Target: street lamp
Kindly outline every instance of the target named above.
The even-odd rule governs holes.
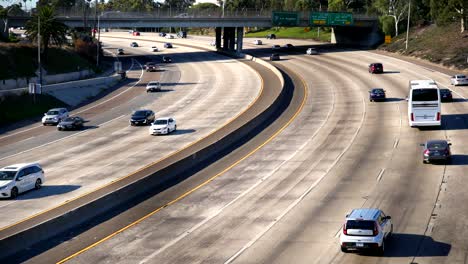
[[[103,12],[98,16],[97,21],[98,41],[97,39],[97,52],[96,65],[98,68],[99,64],[100,48],[100,17],[106,14],[111,13],[120,13],[120,11],[109,11],[107,12]]]

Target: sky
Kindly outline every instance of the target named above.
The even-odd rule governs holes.
[[[11,0],[7,1],[3,0],[0,0],[0,5],[4,6],[4,7],[12,4],[13,3],[17,3],[20,1],[16,0]],[[35,7],[36,1],[27,0],[26,5],[27,5],[27,9],[30,9],[31,7]],[[208,2],[217,4],[217,1],[215,0],[197,0],[196,3],[203,3]],[[21,1],[22,3],[24,2],[22,1]]]

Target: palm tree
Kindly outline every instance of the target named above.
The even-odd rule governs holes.
[[[41,6],[36,14],[26,24],[26,33],[30,39],[37,42],[37,39],[39,31],[39,27],[40,25],[41,45],[43,49],[44,60],[47,60],[47,56],[48,52],[49,44],[54,44],[60,46],[66,43],[66,34],[68,27],[64,24],[56,19],[55,15],[55,11],[53,7],[49,6]]]

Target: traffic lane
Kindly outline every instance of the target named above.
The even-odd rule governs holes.
[[[259,91],[260,81],[255,73],[246,68],[242,70],[242,77],[237,72],[244,67],[229,63],[222,65],[210,66],[203,63],[194,65],[186,64],[180,69],[188,73],[181,76],[180,82],[187,85],[174,85],[174,91],[165,93],[161,100],[157,100],[153,97],[152,104],[146,106],[134,101],[142,108],[147,108],[155,110],[159,116],[172,115],[179,121],[178,131],[175,135],[167,137],[149,137],[147,127],[128,127],[128,118],[122,118],[106,124],[105,129],[94,129],[70,138],[65,141],[16,156],[4,162],[11,163],[26,160],[37,160],[41,162],[49,178],[43,190],[25,195],[19,198],[24,203],[22,212],[9,219],[5,219],[3,225],[17,221],[51,205],[33,205],[45,199],[55,205],[63,201],[87,192],[130,173],[175,151],[180,147],[188,145],[214,130],[241,111],[256,97]],[[17,208],[18,203],[5,205],[4,210]],[[59,198],[50,200],[54,189]],[[218,69],[222,69],[226,76],[218,74]],[[215,56],[215,54],[208,54],[205,56]],[[246,92],[245,87],[251,87]],[[222,82],[225,86],[217,85]],[[41,191],[45,197],[39,195]]]
[[[425,232],[437,194],[437,190],[443,175],[443,168],[429,168],[422,165],[421,158],[421,151],[417,144],[429,138],[438,137],[444,137],[444,131],[420,131],[408,127],[404,121],[400,140],[397,145],[396,155],[388,157],[385,150],[377,146],[375,153],[364,151],[358,151],[350,161],[364,168],[376,166],[372,157],[381,157],[390,158],[392,162],[379,178],[379,174],[373,174],[373,180],[379,182],[370,195],[362,192],[368,188],[362,187],[364,181],[360,178],[369,174],[369,170],[364,169],[356,170],[349,165],[342,169],[343,174],[351,172],[351,176],[357,179],[355,184],[348,187],[342,192],[336,190],[336,182],[342,182],[346,184],[350,181],[349,177],[329,183],[331,190],[316,196],[316,200],[311,199],[304,202],[304,206],[328,201],[321,206],[329,208],[329,212],[304,210],[304,208],[298,209],[296,214],[291,215],[290,222],[284,223],[284,228],[272,229],[269,236],[261,239],[267,241],[271,238],[271,242],[259,243],[258,249],[255,245],[251,250],[251,254],[241,258],[239,262],[254,257],[261,262],[269,262],[273,260],[279,263],[284,262],[287,258],[294,259],[298,262],[333,263],[341,262],[346,263],[376,263],[401,262],[408,263],[417,252],[420,240],[431,241]],[[402,242],[395,248],[392,243],[387,247],[389,256],[399,258],[378,258],[370,256],[360,256],[352,254],[345,255],[340,252],[339,248],[338,237],[344,216],[352,207],[379,207],[384,209],[392,218],[396,224],[396,237]],[[348,206],[342,207],[346,200],[352,200],[352,190],[358,190],[355,195],[366,202]],[[360,157],[359,152],[363,152],[370,157],[368,162],[356,162],[354,157]],[[262,250],[267,252],[268,258],[260,258],[255,254]],[[336,220],[335,227],[327,229],[327,224],[332,221],[333,216]],[[392,90],[402,93],[402,88],[397,84]],[[406,119],[406,110],[400,111],[401,119]],[[444,247],[444,243],[433,242],[433,245]],[[291,238],[279,241],[275,236]],[[336,64],[328,67],[339,68],[339,59]],[[363,127],[364,135],[371,130]],[[341,215],[336,211],[337,207],[342,209]],[[324,224],[316,222],[323,217]],[[384,138],[389,131],[383,131],[382,135]],[[318,232],[322,239],[311,239],[317,237]],[[368,142],[367,137],[363,137],[363,141]],[[359,75],[356,71],[350,75]],[[330,233],[322,231],[330,229]],[[305,225],[297,226],[298,222]],[[384,107],[389,104],[379,104]],[[348,61],[341,64],[347,65]],[[343,195],[333,195],[338,193]]]
[[[26,139],[39,133],[42,132],[42,125],[39,120],[43,116],[22,121],[0,128],[0,146],[8,143]],[[132,64],[133,64],[131,58],[126,59],[122,60],[123,65],[122,66],[124,69],[131,70]],[[111,93],[121,89],[123,86],[121,82],[113,87],[109,88],[106,92],[111,92]],[[15,137],[15,139],[9,141],[5,139]],[[97,96],[98,100],[102,94]],[[82,108],[80,104],[77,109]],[[25,133],[25,135],[21,134]]]
[[[302,110],[300,116],[309,111],[313,112],[294,122],[274,140],[260,150],[255,154],[218,179],[211,182],[209,187],[201,189],[196,193],[177,204],[173,205],[173,210],[150,221],[143,227],[129,234],[128,238],[117,240],[98,252],[91,259],[100,258],[102,253],[111,248],[120,248],[125,242],[132,241],[142,233],[148,234],[155,233],[148,238],[155,245],[151,249],[143,249],[146,254],[139,250],[138,256],[127,251],[120,253],[112,251],[113,257],[109,256],[109,261],[117,261],[122,260],[123,253],[135,257],[136,261],[142,261],[140,255],[144,255],[148,262],[177,263],[182,261],[199,262],[210,260],[221,262],[236,250],[243,240],[238,237],[248,237],[243,228],[247,228],[251,232],[258,229],[260,223],[250,223],[249,215],[265,212],[261,207],[267,204],[266,209],[273,214],[278,212],[278,208],[272,208],[273,203],[280,207],[284,207],[294,194],[278,203],[275,197],[276,192],[268,194],[260,201],[251,198],[257,194],[267,192],[271,186],[281,185],[282,189],[277,192],[282,193],[300,180],[307,171],[295,171],[296,175],[285,180],[280,173],[275,174],[276,169],[303,144],[302,138],[306,141],[315,131],[320,130],[320,123],[325,123],[331,108],[333,97],[329,92],[331,83],[324,83],[319,86],[321,91],[311,95],[316,97],[312,99],[316,104],[306,106],[307,110]],[[354,133],[356,124],[351,124],[338,128],[339,132],[335,130],[336,124],[344,121],[338,117],[332,117],[334,126],[327,127],[327,131],[317,137],[319,143],[314,142],[306,152],[325,145],[331,146],[337,139],[350,139],[348,135]],[[320,167],[321,161],[330,165],[332,157],[339,154],[336,148],[331,148],[315,159],[307,161]],[[342,118],[355,119],[353,113],[346,113],[345,105],[336,103]],[[149,242],[142,239],[137,239],[131,249],[142,247]],[[249,198],[244,198],[225,209],[225,205],[245,194],[246,190]],[[239,208],[232,209],[233,205],[244,204],[251,210],[243,216],[245,211]],[[209,219],[220,208],[230,212],[223,212],[213,220]],[[308,124],[307,129],[301,129],[299,124],[303,124],[306,119]],[[263,188],[248,189],[255,186],[260,180]],[[178,241],[178,236],[187,233],[187,237]],[[155,248],[159,252],[161,248],[165,250],[155,256]],[[336,132],[333,136],[327,137],[330,131]],[[237,218],[231,219],[231,214],[235,214]],[[362,100],[356,103],[362,107]],[[250,205],[257,203],[253,209]],[[218,219],[229,219],[224,222]],[[299,162],[295,160],[292,164]],[[208,217],[209,221],[205,222]]]
[[[159,75],[159,73],[153,74],[143,74],[141,66],[137,73],[129,73],[130,76],[139,74],[142,77],[125,87],[121,88],[114,93],[92,104],[83,107],[71,112],[70,115],[82,116],[86,120],[84,129],[79,131],[69,131],[65,132],[57,130],[56,126],[44,126],[40,125],[40,131],[36,130],[32,130],[9,137],[5,138],[1,147],[0,162],[1,163],[10,156],[19,154],[29,150],[67,138],[74,134],[81,133],[86,130],[95,129],[104,124],[121,116],[123,111],[118,111],[120,106],[138,97],[146,94],[145,88],[140,86],[155,78],[154,75]]]
[[[58,260],[82,249],[96,239],[115,231],[123,225],[135,220],[143,214],[147,214],[156,207],[161,205],[185,193],[214,175],[218,171],[225,169],[225,164],[220,161],[215,163],[215,168],[210,167],[208,172],[201,172],[179,183],[176,187],[168,189],[162,192],[138,206],[121,213],[121,216],[114,218],[103,224],[95,227],[78,236],[75,232],[72,239],[65,243],[58,245],[46,252],[34,258],[30,259],[30,263],[54,260]],[[246,123],[258,115],[271,105],[278,95],[281,90],[281,83],[276,75],[270,70],[262,66],[250,61],[245,61],[244,63],[255,69],[262,76],[265,88],[260,96],[253,105],[231,122],[205,139],[176,154],[176,156],[162,162],[169,165],[173,160],[199,149],[214,143],[227,134]],[[254,139],[250,140],[253,146],[263,143],[264,138],[260,137],[260,139]],[[273,134],[281,123],[277,124],[267,128]],[[234,159],[244,154],[246,150],[240,153],[236,150],[229,155],[237,155]],[[157,170],[157,168],[148,168],[152,170]],[[156,164],[152,167],[156,167],[160,164]]]

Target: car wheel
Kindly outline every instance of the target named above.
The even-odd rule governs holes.
[[[15,187],[13,187],[11,191],[10,196],[11,199],[15,199],[18,195],[18,189]]]
[[[346,247],[341,246],[341,251],[344,253],[348,253],[348,251]]]
[[[42,187],[42,183],[41,179],[37,179],[35,183],[35,189],[37,190],[41,188]]]
[[[378,248],[376,253],[378,253],[376,254],[380,256],[384,255],[385,247],[385,243],[386,242],[382,241],[382,246]]]
[[[391,226],[391,229],[388,235],[387,234],[387,238],[391,238],[393,234],[393,223]]]
[[[174,131],[178,130],[177,129],[177,124],[176,126],[175,124],[173,132]]]
[[[452,158],[450,157],[448,157],[445,162],[447,164],[451,164],[452,162]]]
[[[423,160],[423,164],[427,164],[428,162],[429,161]]]

